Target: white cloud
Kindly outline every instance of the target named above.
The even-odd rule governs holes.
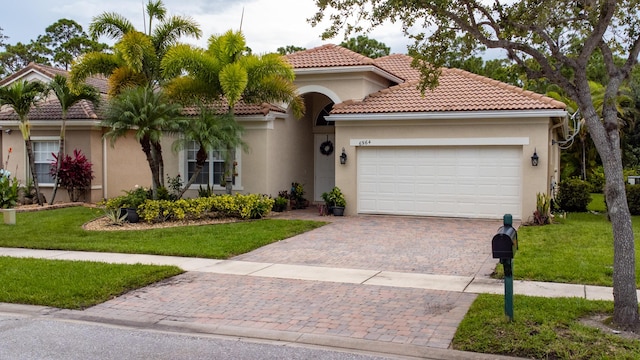
[[[247,39],[247,44],[256,53],[273,52],[279,47],[290,45],[309,48],[329,42],[338,44],[344,40],[341,36],[325,41],[319,39],[324,27],[312,27],[306,20],[314,15],[317,9],[313,0],[247,0],[243,1],[225,0],[163,0],[170,15],[190,16],[201,25],[204,36],[199,41],[189,40],[187,42],[204,47],[210,35],[223,33],[230,29],[238,30],[244,7],[244,15],[242,29]],[[47,26],[62,18],[69,18],[79,23],[87,31],[92,18],[104,12],[114,12],[122,15],[132,22],[138,29],[143,30],[142,10],[146,0],[25,0],[9,2],[3,5],[3,10],[0,14],[0,25],[5,35],[9,36],[8,43],[27,42],[42,34]],[[401,27],[397,25],[386,25],[368,36],[389,45],[393,52],[406,52],[406,45],[410,42],[403,37]]]

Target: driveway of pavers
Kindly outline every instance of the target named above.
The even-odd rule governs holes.
[[[149,323],[201,324],[216,329],[215,333],[238,335],[247,331],[270,332],[269,338],[277,339],[300,336],[324,337],[317,344],[341,344],[342,339],[398,345],[447,349],[460,322],[475,298],[475,294],[413,288],[333,282],[194,272],[189,272],[130,293],[82,311],[82,315]],[[491,268],[490,239],[501,223],[497,221],[381,216],[354,216],[339,218],[322,218],[308,211],[281,216],[331,221],[328,225],[237,257],[232,260],[282,264],[288,264],[447,275],[475,276]]]
[[[487,276],[495,263],[491,258],[491,239],[503,221],[487,220],[419,217],[377,216],[319,217],[312,212],[298,213],[291,211],[286,218],[297,217],[318,220],[330,220],[330,224],[314,230],[261,248],[236,257],[232,260],[362,269],[420,273],[427,274],[469,276]]]

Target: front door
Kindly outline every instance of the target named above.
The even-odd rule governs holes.
[[[335,185],[335,155],[336,151],[335,146],[335,134],[315,134],[314,137],[314,193],[314,201],[319,202],[323,202],[321,195],[325,192],[329,192]]]

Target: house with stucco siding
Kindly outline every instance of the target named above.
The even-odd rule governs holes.
[[[295,84],[307,107],[304,117],[296,120],[286,104],[240,105],[236,110],[236,118],[245,128],[244,140],[249,146],[249,152],[235,151],[236,173],[233,188],[235,192],[277,195],[279,191],[288,190],[293,182],[303,183],[308,200],[320,203],[322,193],[336,186],[341,188],[347,199],[346,214],[384,214],[498,219],[507,212],[517,219],[528,219],[535,209],[537,193],[551,194],[559,178],[560,149],[554,143],[566,129],[566,105],[547,97],[458,69],[443,69],[437,88],[422,94],[417,88],[420,73],[411,67],[410,56],[398,54],[372,59],[338,46],[330,44],[284,56],[296,73]],[[67,128],[66,152],[81,149],[94,165],[95,178],[86,199],[92,202],[119,195],[136,185],[150,186],[150,173],[144,156],[133,136],[120,139],[112,146],[104,136],[107,130],[100,123],[100,112],[89,103],[81,102],[70,110]],[[60,110],[56,98],[48,98],[31,111],[32,134],[43,168],[49,151],[56,148],[60,124]],[[5,159],[9,146],[14,149],[8,168],[16,167],[21,181],[28,178],[25,153],[16,115],[4,107],[0,112],[0,155]],[[193,170],[196,146],[178,152],[164,151],[166,176],[187,178]],[[186,196],[197,196],[198,186],[209,184],[221,194],[222,152],[212,152],[204,172]],[[32,64],[0,82],[1,87],[19,79],[47,81],[64,70]],[[90,78],[89,82],[106,94],[106,79]],[[163,149],[170,149],[174,138],[167,136],[163,143]],[[43,181],[44,195],[49,195],[53,184]],[[531,164],[534,153],[538,160],[536,165]]]

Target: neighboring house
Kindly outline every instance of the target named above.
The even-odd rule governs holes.
[[[422,95],[416,88],[420,74],[410,66],[411,58],[405,55],[391,55],[373,60],[336,45],[326,45],[285,56],[296,72],[295,83],[306,104],[306,115],[297,120],[283,107],[265,104],[261,106],[240,105],[236,110],[237,119],[246,129],[244,139],[250,146],[248,154],[236,150],[237,172],[233,189],[240,192],[276,195],[280,191],[290,189],[292,181],[302,183],[311,202],[322,202],[321,194],[338,185],[345,194],[347,202],[346,214],[387,214],[485,218],[500,218],[507,212],[517,219],[529,219],[536,207],[536,193],[550,194],[559,179],[559,148],[553,144],[567,128],[565,105],[550,98],[460,70],[444,68],[437,88]],[[116,196],[135,185],[148,186],[150,182],[149,170],[139,145],[131,138],[119,140],[113,147],[101,137],[107,131],[99,125],[98,115],[93,109],[82,116],[80,110],[68,123],[67,152],[80,147],[94,164],[95,177],[89,201]],[[0,146],[3,155],[11,145],[15,149],[10,164],[19,160],[20,178],[25,179],[26,160],[15,117],[9,110],[0,111],[1,128],[17,130],[9,134],[3,131]],[[46,104],[55,107],[56,101],[50,100],[31,113],[34,140],[55,141],[60,122],[53,111],[44,112]],[[190,174],[196,148],[175,154],[170,151],[172,139],[167,139],[164,145],[165,171],[169,176],[181,175],[183,179]],[[216,151],[199,182],[221,192],[222,156]],[[30,65],[10,78],[0,81],[0,86],[22,78],[52,78],[53,69],[36,65]],[[532,166],[531,158],[535,152],[539,158],[537,166]],[[195,196],[198,185],[186,195]],[[345,153],[346,162],[341,165],[340,156]]]

